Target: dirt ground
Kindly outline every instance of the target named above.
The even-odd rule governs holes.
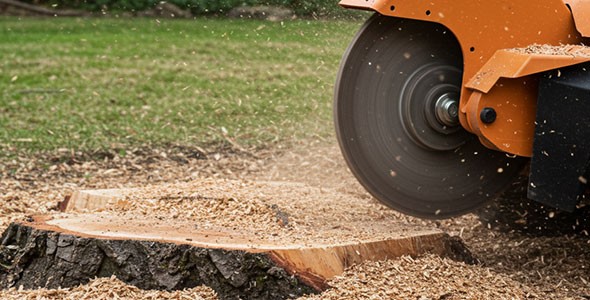
[[[354,267],[331,282],[332,288],[318,295],[311,295],[308,299],[566,299],[590,299],[590,238],[586,231],[553,237],[551,232],[524,233],[513,231],[501,231],[484,226],[474,214],[443,221],[426,221],[401,215],[396,216],[402,223],[436,227],[450,234],[461,237],[479,261],[475,266],[430,255],[422,257],[404,257],[394,260],[368,263]],[[113,153],[97,153],[102,159],[88,160],[83,154],[66,152],[15,159],[0,165],[0,231],[4,230],[12,220],[20,220],[30,215],[54,211],[58,202],[75,189],[134,187],[148,184],[185,182],[196,179],[215,178],[302,182],[313,186],[331,188],[361,199],[370,198],[346,168],[335,141],[302,141],[287,147],[278,145],[270,149],[245,152],[224,148],[210,149],[170,147],[165,150],[135,149],[123,157]],[[175,292],[145,291],[126,285],[114,278],[101,278],[76,288],[56,290],[37,290],[31,291],[15,289],[0,291],[1,299],[137,299],[216,299],[214,292],[204,287]]]

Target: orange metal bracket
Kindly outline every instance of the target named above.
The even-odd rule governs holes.
[[[498,50],[476,75],[471,78],[465,86],[473,90],[465,107],[468,129],[480,137],[480,141],[486,146],[521,156],[531,156],[533,141],[537,91],[537,79],[529,75],[590,61],[590,47],[574,46],[569,46],[533,46],[521,49],[506,49]],[[494,108],[498,116],[497,121],[491,124],[484,124],[480,119],[479,113],[486,107]],[[559,76],[558,70],[555,76]]]
[[[485,93],[488,93],[500,78],[518,78],[537,73],[590,61],[590,48],[582,46],[572,45],[567,45],[554,47],[550,46],[540,46],[534,45],[530,47],[519,49],[502,49],[497,51],[476,74],[467,82],[466,87]]]
[[[521,156],[530,157],[532,153],[536,111],[536,100],[538,81],[533,77],[525,77],[517,79],[507,79],[501,78],[490,92],[486,94],[476,90],[471,94],[465,109],[467,122],[470,130],[478,136],[480,140],[486,147]],[[485,108],[493,108],[497,115],[496,121],[490,124],[483,123],[480,118],[480,112]]]

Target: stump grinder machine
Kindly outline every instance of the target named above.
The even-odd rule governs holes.
[[[345,159],[355,176],[374,197],[394,209],[410,215],[426,218],[446,218],[470,212],[505,190],[525,168],[528,173],[528,197],[545,205],[568,211],[574,210],[583,197],[590,176],[590,46],[590,14],[590,0],[494,0],[341,0],[340,5],[347,8],[370,10],[376,12],[361,28],[344,55],[335,90],[335,121],[338,139]]]

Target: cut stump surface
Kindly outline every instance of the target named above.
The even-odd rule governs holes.
[[[461,242],[436,229],[402,225],[401,216],[369,199],[301,184],[273,182],[250,182],[219,180],[203,180],[196,182],[133,189],[77,191],[63,204],[64,212],[51,215],[37,216],[25,222],[11,225],[4,233],[0,242],[0,287],[22,286],[26,288],[47,287],[71,287],[93,278],[115,275],[121,280],[146,289],[180,289],[204,284],[214,289],[221,298],[288,298],[328,288],[326,281],[340,274],[349,266],[368,260],[376,260],[429,253],[465,260],[471,258]]]

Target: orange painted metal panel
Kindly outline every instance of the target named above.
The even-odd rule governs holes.
[[[590,37],[590,1],[586,0],[567,0],[569,1],[564,1],[569,7],[571,9],[573,17],[575,22],[576,28],[581,35],[585,37]]]
[[[549,47],[545,46],[534,52],[536,50],[518,49],[502,49],[497,51],[478,72],[478,73],[467,82],[466,87],[472,89],[478,90],[484,93],[488,93],[500,78],[518,78],[550,70],[590,61],[590,48],[582,46],[567,46]]]

